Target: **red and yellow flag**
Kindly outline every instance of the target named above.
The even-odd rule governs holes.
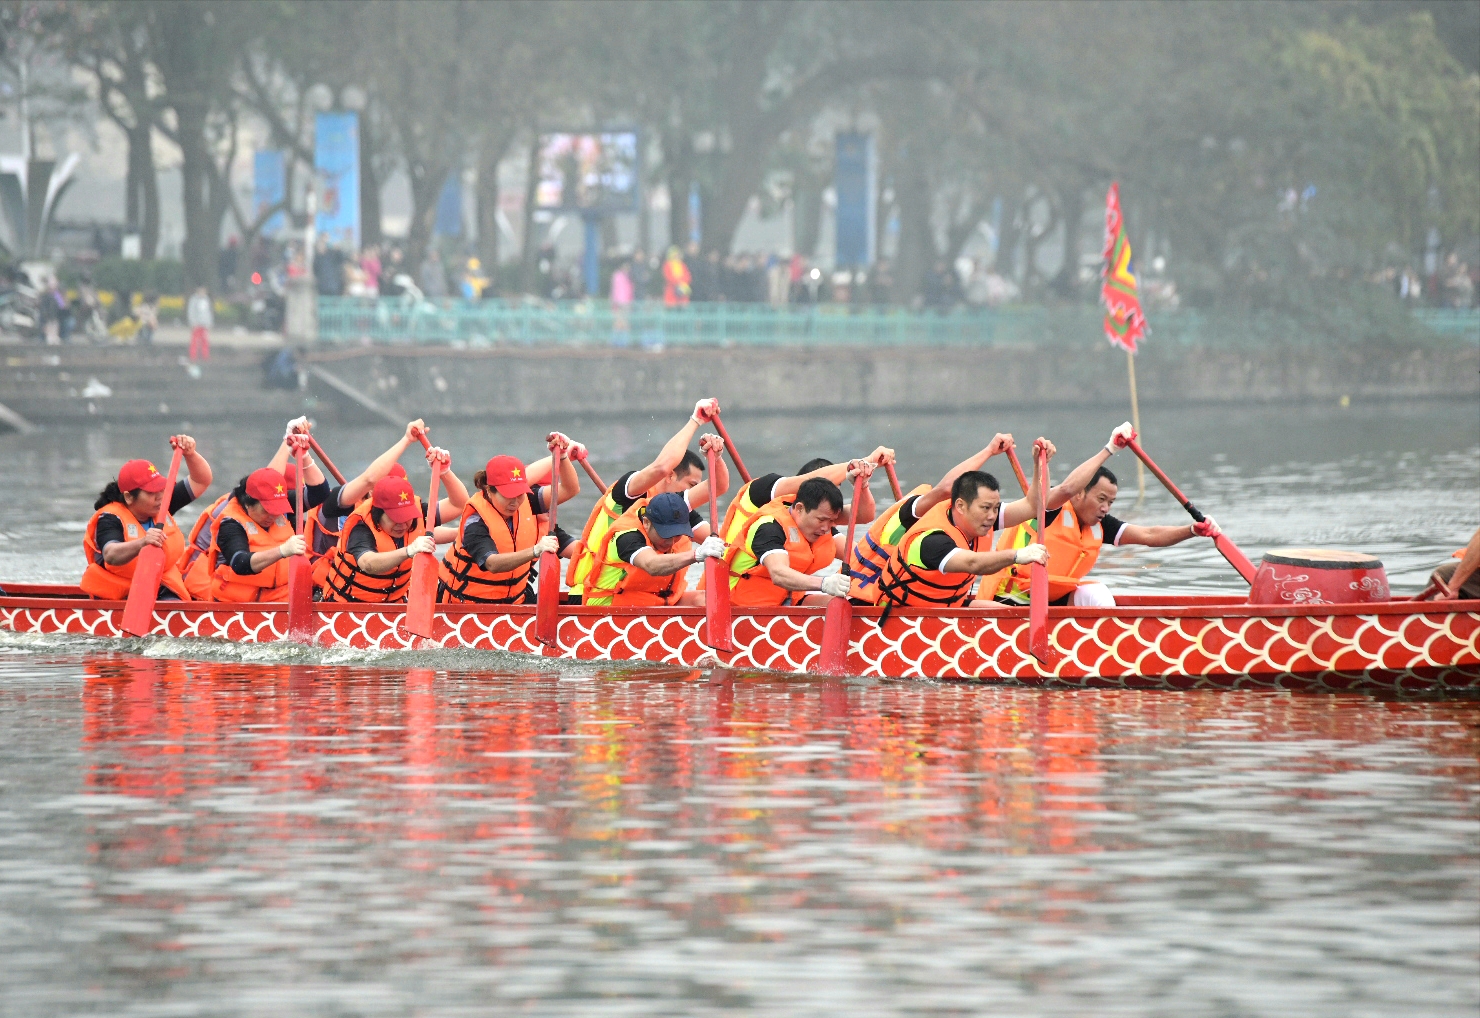
[[[1104,328],[1108,340],[1132,353],[1136,353],[1137,343],[1146,335],[1146,323],[1139,299],[1137,281],[1134,271],[1131,249],[1120,207],[1118,184],[1113,182],[1107,193],[1103,280],[1101,297],[1106,309]]]

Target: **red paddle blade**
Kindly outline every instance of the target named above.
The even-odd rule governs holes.
[[[289,599],[288,635],[291,640],[302,643],[312,643],[317,633],[318,617],[314,607],[312,569],[305,554],[291,557],[289,568]]]
[[[705,560],[706,641],[710,647],[718,651],[733,652],[735,648],[733,641],[730,595],[727,570],[721,560],[710,558]]]
[[[1047,567],[1042,564],[1036,563],[1031,566],[1031,578],[1029,624],[1030,633],[1029,650],[1045,666],[1052,667],[1052,649],[1049,641],[1047,621],[1048,601],[1048,588]]]
[[[821,675],[840,676],[847,674],[847,658],[850,645],[850,635],[853,617],[853,606],[847,597],[833,597],[828,603],[817,670]]]
[[[1230,538],[1220,533],[1214,540],[1217,549],[1248,583],[1253,584],[1256,573],[1255,567]]]
[[[158,590],[165,566],[165,554],[162,548],[147,545],[138,553],[122,621],[123,631],[135,636],[147,636],[152,632],[154,611]]]
[[[428,553],[419,553],[413,559],[406,614],[406,629],[414,635],[429,638],[433,636],[433,621],[438,575],[438,563],[435,555]]]
[[[543,552],[540,557],[536,611],[536,638],[542,643],[551,647],[558,647],[558,612],[560,596],[560,576],[558,556],[552,552]]]

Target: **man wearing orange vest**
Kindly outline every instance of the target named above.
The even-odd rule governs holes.
[[[578,603],[583,596],[584,581],[596,565],[595,552],[610,526],[642,498],[670,492],[682,494],[690,508],[690,524],[697,539],[701,541],[709,535],[709,523],[693,508],[708,502],[708,483],[714,483],[717,497],[725,494],[729,485],[729,472],[723,457],[718,458],[714,478],[704,479],[705,461],[688,448],[698,428],[719,414],[718,401],[712,398],[698,401],[688,422],[667,442],[653,462],[642,468],[622,474],[598,500],[586,523],[579,541],[572,547],[570,563],[566,577],[570,600]],[[707,435],[700,439],[700,450],[724,449],[719,436]]]
[[[894,548],[912,526],[935,506],[950,499],[957,478],[968,472],[979,471],[989,458],[1016,447],[1011,434],[998,433],[986,447],[949,470],[933,488],[922,484],[874,519],[872,524],[849,551],[844,572],[851,578],[849,595],[854,604],[865,606],[877,604],[879,597],[879,580]],[[1036,515],[1036,505],[1029,496],[1001,506],[993,526],[998,531],[1003,531]],[[1051,459],[1055,452],[1053,444],[1046,439],[1039,438]]]
[[[687,503],[677,493],[665,493],[636,502],[604,535],[597,557],[601,569],[588,581],[584,603],[590,605],[624,607],[703,603],[699,592],[685,592],[687,568],[694,563],[724,554],[724,543],[712,535],[696,546]]]
[[[1118,493],[1118,478],[1103,464],[1119,449],[1126,448],[1136,433],[1127,421],[1115,429],[1104,447],[1050,490],[1046,502],[1044,543],[1049,553],[1050,605],[1089,607],[1114,607],[1114,599],[1105,584],[1084,580],[1097,561],[1103,545],[1119,546],[1132,544],[1165,548],[1196,537],[1213,537],[1222,532],[1211,518],[1183,526],[1143,526],[1128,524],[1109,514]],[[1031,571],[1019,562],[1003,576],[995,600],[1002,604],[1023,605],[1030,602]],[[1036,520],[1031,520],[998,539],[998,549],[1022,548],[1033,542]]]
[[[961,473],[953,483],[949,501],[937,502],[908,529],[892,552],[879,580],[879,602],[887,611],[897,607],[990,607],[991,601],[973,600],[971,590],[978,577],[989,575],[1015,563],[1043,562],[1048,556],[1041,545],[993,551],[990,537],[998,528],[1001,506],[1000,486],[992,475],[974,470]]]
[[[817,575],[834,561],[836,551],[832,529],[842,516],[844,503],[841,489],[830,480],[816,476],[802,483],[792,501],[776,499],[763,506],[747,525],[742,536],[728,545],[724,553],[731,590],[731,604],[737,607],[768,607],[792,604],[815,605],[848,592],[848,578],[840,573]],[[871,475],[875,464],[865,461],[852,461],[844,480]]]
[[[788,476],[775,473],[761,475],[742,485],[730,502],[721,525],[720,536],[727,541],[739,540],[748,523],[763,506],[776,499],[790,500],[803,483],[815,477],[822,477],[837,485],[843,482],[853,461],[838,463],[819,457],[804,463],[797,475]],[[871,492],[865,486],[857,511],[858,523],[866,524],[874,520],[877,509]],[[894,450],[881,445],[864,458],[876,466],[895,463]],[[846,539],[842,534],[835,534],[838,557],[842,557],[845,552],[843,545]],[[844,517],[849,513],[849,506],[844,506]]]

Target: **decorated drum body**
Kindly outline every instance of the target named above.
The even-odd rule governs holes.
[[[1257,571],[1249,596],[1250,604],[1287,606],[1384,602],[1390,599],[1387,578],[1382,563],[1375,557],[1362,553],[1310,548],[1271,549],[1265,554]]]

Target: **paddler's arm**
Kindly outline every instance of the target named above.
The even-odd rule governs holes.
[[[427,454],[429,465],[434,457],[443,457],[444,468],[440,474],[440,481],[448,496],[439,500],[436,519],[441,520],[455,519],[460,515],[468,499],[468,493],[463,481],[450,468],[450,455],[444,450],[436,446]]]
[[[208,489],[213,480],[213,473],[207,461],[197,450],[195,438],[182,434],[174,436],[172,440],[181,448],[184,462],[187,467],[191,489],[197,498]]]
[[[522,565],[536,561],[546,551],[558,553],[558,539],[553,535],[545,535],[529,548],[502,554],[497,553],[490,555],[484,560],[483,567],[486,571],[495,573],[508,572]]]
[[[1447,586],[1436,575],[1430,579],[1439,586],[1440,590],[1437,600],[1453,600],[1459,598],[1461,589],[1465,584],[1480,568],[1480,529],[1477,530],[1468,543],[1465,553],[1453,573]]]
[[[1116,543],[1119,545],[1134,544],[1152,547],[1166,547],[1176,545],[1197,536],[1191,523],[1185,526],[1140,526],[1127,524],[1122,527]]]
[[[711,447],[717,451],[714,482],[716,498],[723,497],[729,489],[730,477],[728,466],[724,458],[723,440],[716,435],[705,435],[700,438],[699,444],[701,452],[706,453]],[[703,507],[708,501],[710,478],[707,478],[687,491],[685,498],[691,509]],[[777,496],[773,490],[773,498]]]
[[[691,546],[687,551],[659,554],[650,547],[644,547],[633,554],[631,565],[642,570],[651,576],[658,577],[671,575],[687,568],[696,561],[695,548]]]
[[[719,410],[717,400],[711,398],[698,401],[693,414],[685,424],[665,445],[652,463],[632,473],[628,483],[627,495],[641,495],[675,470],[682,460],[698,428],[713,419]]]
[[[856,521],[861,524],[873,522],[876,516],[877,505],[867,482],[863,487],[858,500]],[[872,475],[876,464],[870,459],[852,461],[848,462],[844,480],[848,487],[843,490],[846,495],[851,488],[851,484],[861,471],[866,478]],[[845,506],[845,516],[851,511]]]
[[[1096,472],[1135,432],[1130,422],[1124,422],[1113,430],[1105,446],[1073,470],[1058,484],[1049,491],[1046,510],[1055,510],[1088,487]]]
[[[1010,433],[997,433],[986,447],[949,470],[931,490],[919,496],[914,507],[914,515],[917,519],[923,516],[929,509],[942,502],[948,500],[956,479],[966,472],[979,470],[988,459],[1015,446]]]
[[[1038,488],[1036,482],[1030,481],[1027,497],[1015,500],[1002,506],[1000,517],[1000,527],[1006,529],[1036,518],[1038,511]],[[1033,444],[1033,456],[1036,470],[1037,453],[1040,447],[1045,450],[1050,462],[1056,453],[1056,448],[1052,442],[1041,436]],[[1048,509],[1055,508],[1050,497]],[[1076,491],[1087,485],[1087,479]]]
[[[359,475],[345,484],[340,492],[340,507],[347,510],[353,508],[366,496],[377,481],[386,476],[412,443],[420,443],[415,433],[423,430],[425,426],[421,418],[408,423],[404,436],[379,456]]]
[[[431,553],[435,552],[435,541],[430,535],[422,534],[402,547],[383,552],[365,552],[359,555],[356,561],[359,570],[372,575],[382,575],[390,572],[419,553],[424,552]]]

